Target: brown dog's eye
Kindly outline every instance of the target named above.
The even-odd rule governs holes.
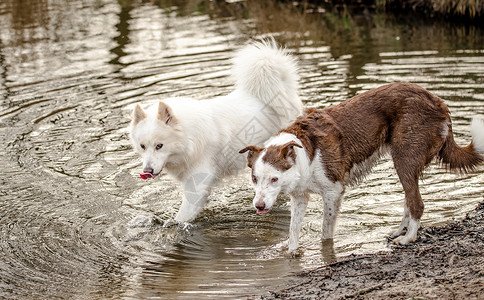
[[[144,144],[140,144],[141,149],[145,150],[145,145]]]
[[[254,175],[252,175],[252,180],[255,185],[257,182],[257,177]]]
[[[156,150],[160,150],[163,146],[163,144],[157,144],[155,148]]]
[[[274,183],[278,181],[278,179],[279,178],[275,177],[271,179],[271,182]]]

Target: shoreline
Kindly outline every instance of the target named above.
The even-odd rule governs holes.
[[[371,9],[401,14],[402,12],[411,13],[417,13],[427,18],[440,18],[450,22],[458,21],[459,22],[472,22],[478,25],[481,23],[484,15],[484,5],[478,2],[464,1],[458,2],[451,0],[386,0],[382,1],[368,0],[350,0],[338,1],[330,0],[329,2],[325,2],[326,8],[345,11],[352,6],[367,9]],[[318,4],[321,2],[315,1],[308,1],[311,3]]]
[[[445,225],[421,228],[416,242],[406,246],[392,246],[392,251],[383,251],[372,254],[362,255],[349,255],[338,261],[303,272],[296,275],[301,282],[278,291],[270,291],[261,296],[250,296],[249,299],[484,299],[484,201],[481,201],[475,209],[467,214],[463,220],[451,222]]]

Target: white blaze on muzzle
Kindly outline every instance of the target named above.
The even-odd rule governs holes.
[[[255,190],[256,194],[253,200],[253,204],[256,209],[258,214],[262,214],[270,210],[276,201],[277,197],[281,190],[281,186],[277,179],[274,183],[273,179],[275,178],[279,179],[282,173],[271,165],[266,163],[262,160],[263,154],[257,160],[253,167],[253,175],[257,181],[254,182]]]

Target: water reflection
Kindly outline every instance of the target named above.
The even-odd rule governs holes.
[[[403,193],[390,161],[386,158],[360,186],[348,191],[334,241],[320,241],[322,205],[316,196],[310,204],[301,235],[302,255],[297,259],[288,259],[281,244],[288,233],[289,215],[287,199],[282,197],[272,213],[260,217],[251,210],[252,189],[245,174],[227,180],[217,189],[202,216],[190,227],[169,226],[164,222],[173,217],[180,203],[180,187],[165,175],[154,182],[143,182],[136,177],[140,162],[131,149],[126,129],[132,104],[142,101],[153,101],[170,96],[211,97],[228,93],[233,88],[229,77],[230,59],[234,50],[250,38],[271,35],[291,49],[300,60],[302,96],[307,106],[322,107],[337,103],[365,90],[393,81],[414,81],[444,98],[451,109],[457,143],[466,144],[470,137],[468,127],[471,115],[484,113],[484,58],[482,29],[470,26],[442,24],[414,18],[407,19],[368,11],[357,15],[292,2],[250,1],[121,1],[9,1],[0,2],[0,142],[6,149],[0,155],[0,183],[0,249],[3,259],[0,263],[0,297],[11,298],[37,297],[126,298],[217,296],[231,297],[257,293],[294,283],[291,273],[332,261],[348,253],[359,253],[386,248],[385,234],[401,221]],[[483,171],[459,177],[433,165],[426,173],[421,189],[426,205],[423,224],[431,224],[460,217],[482,199],[484,175]]]
[[[335,262],[337,259],[334,246],[334,239],[325,239],[327,240],[322,240],[321,247],[321,254],[325,263],[328,263]]]
[[[115,43],[116,41],[117,46],[109,50],[116,56],[110,61],[111,64],[118,65],[123,65],[120,59],[128,54],[125,52],[125,48],[130,42],[130,31],[129,24],[132,19],[130,14],[133,9],[132,0],[118,0],[118,3],[121,9],[118,15],[119,17],[119,22],[115,26],[116,30],[119,34],[114,38]]]
[[[10,24],[5,24],[9,30],[3,30],[2,39],[5,44],[15,46],[34,43],[39,40],[45,38],[45,33],[49,31],[48,25],[52,16],[49,8],[48,1],[44,0],[26,1],[7,0],[1,2],[3,3],[0,7],[0,14],[5,17],[3,22],[9,23]]]

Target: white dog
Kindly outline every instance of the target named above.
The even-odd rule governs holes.
[[[408,83],[388,84],[374,90],[368,91],[338,105],[322,109],[310,109],[293,124],[267,141],[263,148],[252,145],[242,149],[240,153],[248,152],[248,164],[252,169],[252,179],[256,193],[252,204],[260,215],[271,209],[279,193],[288,193],[291,197],[291,217],[288,252],[294,252],[298,246],[298,237],[307,205],[310,192],[322,195],[324,206],[324,212],[322,233],[323,239],[333,239],[335,223],[346,185],[356,183],[366,175],[383,152],[390,152],[398,175],[405,193],[404,216],[399,229],[392,234],[395,243],[406,244],[416,240],[419,224],[424,208],[417,181],[424,169],[435,157],[450,169],[464,172],[474,169],[484,161],[484,157],[479,153],[484,153],[484,121],[475,117],[472,123],[471,130],[474,141],[466,147],[459,147],[454,141],[449,110],[441,99],[417,85]],[[400,237],[406,228],[406,234]]]
[[[145,111],[138,105],[134,108],[131,125],[131,138],[135,149],[143,158],[143,171],[140,175],[143,179],[154,178],[163,170],[182,182],[184,191],[184,198],[175,220],[181,222],[188,222],[194,219],[203,208],[212,187],[224,176],[233,175],[245,166],[245,159],[237,153],[244,145],[261,143],[278,131],[293,122],[302,112],[302,104],[298,95],[298,77],[295,59],[284,50],[279,48],[273,40],[253,43],[245,47],[237,53],[233,61],[232,75],[236,82],[235,90],[226,96],[201,101],[189,98],[172,98],[163,100]]]

